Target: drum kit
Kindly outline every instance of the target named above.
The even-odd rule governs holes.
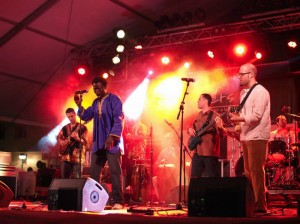
[[[286,142],[280,139],[274,139],[268,143],[268,154],[266,164],[267,185],[269,188],[276,187],[295,186],[299,185],[298,181],[296,174],[296,170],[299,165],[299,143],[290,144],[286,144]]]
[[[128,133],[125,137],[127,142],[126,146],[128,150],[127,159],[127,164],[126,168],[127,172],[127,181],[126,185],[130,185],[132,188],[131,194],[131,199],[136,202],[143,202],[150,201],[150,196],[149,192],[151,192],[151,172],[150,159],[146,159],[146,154],[147,143],[148,139],[143,135],[136,135]]]

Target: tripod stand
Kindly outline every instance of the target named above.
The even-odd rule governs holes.
[[[186,170],[185,172],[186,165],[185,167],[186,163],[186,158],[185,153],[183,153],[183,184],[184,188],[183,193],[184,197],[183,200],[184,204],[186,201],[186,197],[185,199],[186,193],[186,187],[185,189],[186,183]],[[178,137],[179,141],[181,139],[180,136],[177,131],[172,124],[173,123],[171,123],[166,120],[165,121],[170,128],[175,132],[177,137]],[[183,146],[184,152],[186,152],[188,155],[191,160],[192,158],[190,154],[185,145],[184,143]]]

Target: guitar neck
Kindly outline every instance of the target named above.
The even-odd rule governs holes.
[[[198,130],[197,132],[196,130],[196,134],[199,135],[203,133],[208,129],[211,127],[216,123],[215,119],[211,120],[208,124],[209,125],[207,125],[203,128]],[[221,118],[227,114],[227,112],[225,112],[221,114],[220,117]]]

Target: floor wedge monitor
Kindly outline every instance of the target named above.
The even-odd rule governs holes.
[[[48,210],[63,210],[68,211],[72,210],[77,211],[86,211],[99,212],[103,211],[105,207],[109,197],[107,193],[103,187],[98,183],[94,180],[90,178],[79,178],[75,179],[54,179],[51,184],[49,189],[48,200]]]

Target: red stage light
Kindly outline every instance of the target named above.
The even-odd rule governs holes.
[[[240,44],[235,45],[234,50],[234,51],[237,56],[242,56],[246,54],[247,48],[245,44],[244,44],[238,43]]]

